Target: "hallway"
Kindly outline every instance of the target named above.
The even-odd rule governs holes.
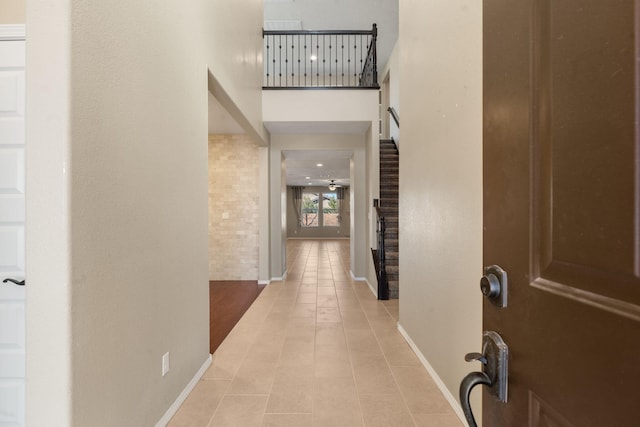
[[[441,393],[397,330],[398,300],[377,301],[365,283],[352,281],[349,274],[349,240],[289,240],[287,245],[288,275],[285,281],[268,285],[214,354],[212,365],[168,425],[172,427],[185,426],[290,426],[294,427],[315,426],[422,426],[445,427],[462,425]]]

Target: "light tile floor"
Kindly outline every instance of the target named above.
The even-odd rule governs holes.
[[[214,354],[212,365],[171,421],[169,426],[304,427],[370,426],[375,427],[407,426],[460,427],[461,423],[424,368],[397,330],[398,300],[378,301],[365,283],[351,280],[349,272],[349,240],[289,240],[287,245],[288,273],[286,280],[269,284]]]

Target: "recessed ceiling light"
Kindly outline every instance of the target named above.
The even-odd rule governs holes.
[[[310,61],[314,61],[317,60],[317,56],[315,55],[311,55],[310,57]]]
[[[312,185],[312,182],[308,182],[308,185]]]
[[[311,178],[308,176],[304,178],[307,180],[308,180]]]
[[[317,163],[316,165],[317,167],[321,167],[324,165],[321,163]]]

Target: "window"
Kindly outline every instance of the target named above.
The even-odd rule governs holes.
[[[318,227],[318,205],[319,193],[309,193],[305,192],[303,194],[301,210],[301,223],[302,227]]]
[[[301,226],[306,228],[315,227],[339,227],[339,222],[338,218],[339,214],[339,202],[336,193],[318,193],[304,192],[302,197],[301,212]],[[319,205],[319,200],[323,201]]]
[[[327,193],[323,195],[322,212],[323,226],[328,227],[339,227],[338,217],[339,213],[338,208],[338,201],[336,193]]]

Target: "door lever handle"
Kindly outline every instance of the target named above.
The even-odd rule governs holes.
[[[475,353],[467,353],[465,356],[465,361],[467,362],[478,361],[485,365],[487,364],[487,359],[485,355],[481,353],[473,352]]]
[[[478,385],[485,385],[489,387],[493,385],[491,380],[487,374],[483,372],[479,372],[475,371],[468,374],[464,377],[461,383],[459,392],[461,405],[466,419],[470,427],[477,427],[477,424],[473,415],[470,403],[470,394],[473,388]]]
[[[3,280],[3,283],[11,282],[19,286],[25,286],[26,282],[25,280],[19,281],[15,280],[17,279],[9,278],[7,278]]]
[[[507,402],[508,370],[508,348],[500,336],[500,335],[492,331],[485,331],[483,335],[483,340],[482,353],[476,352],[469,353],[465,355],[465,360],[468,362],[478,361],[482,363],[482,372],[475,371],[466,375],[461,382],[459,392],[460,402],[466,419],[470,427],[477,427],[470,403],[470,394],[473,388],[478,385],[484,385],[488,388],[487,392],[501,402]]]

